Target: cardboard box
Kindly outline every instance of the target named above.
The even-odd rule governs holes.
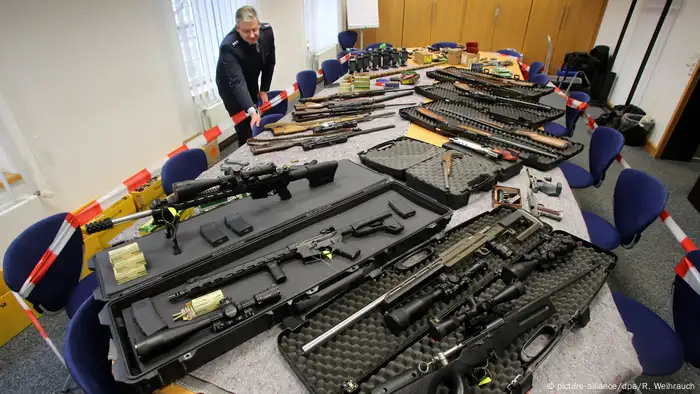
[[[451,65],[456,65],[461,64],[462,56],[463,51],[460,49],[449,49],[448,53],[447,54],[447,63]]]
[[[215,164],[221,160],[221,156],[219,144],[217,138],[207,144],[202,148],[206,154],[207,157],[208,167],[212,167]]]
[[[431,53],[426,51],[414,51],[413,56],[413,61],[417,64],[422,65],[427,64],[431,64],[432,62],[433,57]]]
[[[162,180],[159,176],[157,179],[139,191],[135,190],[130,193],[134,198],[135,205],[139,211],[149,209],[152,201],[159,199],[165,196],[165,193],[162,186]]]
[[[19,303],[15,298],[12,292],[9,291],[0,296],[0,321],[3,321],[0,325],[0,347],[7,343],[8,341],[21,332],[31,324],[31,322]],[[34,311],[33,311],[35,317],[41,316]]]

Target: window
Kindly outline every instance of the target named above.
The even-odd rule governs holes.
[[[338,0],[305,0],[306,32],[309,51],[312,56],[325,51],[331,48],[335,49],[338,34],[341,26],[340,15],[340,5]]]
[[[244,5],[254,6],[259,13],[259,1],[241,0],[172,0],[175,22],[192,95],[196,104],[201,108],[210,107],[220,101],[216,84],[216,68],[219,52],[219,46],[224,37],[235,27],[235,13],[238,8]]]

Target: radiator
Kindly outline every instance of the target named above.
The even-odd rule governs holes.
[[[315,54],[313,58],[312,70],[316,70],[320,69],[323,61],[331,59],[337,59],[337,54],[338,50],[336,44],[330,47]]]
[[[208,130],[230,118],[230,117],[224,106],[223,102],[219,101],[219,102],[206,107],[200,108],[200,118],[202,123],[202,127],[204,131]],[[235,135],[235,130],[232,126],[222,131],[222,135],[218,138],[219,143],[221,143],[231,136]]]

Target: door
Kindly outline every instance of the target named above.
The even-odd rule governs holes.
[[[470,41],[478,41],[480,51],[490,51],[495,25],[496,16],[499,0],[467,0],[462,24],[461,37],[460,41],[463,43]]]
[[[435,2],[432,0],[405,0],[403,16],[403,26],[402,47],[420,47],[430,45],[430,34],[435,8]]]
[[[524,62],[527,64],[537,61],[545,63],[548,50],[547,36],[549,35],[554,46],[557,41],[564,17],[566,0],[534,0],[531,8],[528,26],[523,45]]]
[[[587,52],[591,50],[603,15],[606,4],[606,0],[591,0],[585,1],[573,0],[569,0],[565,8],[561,29],[554,47],[549,73],[556,72],[556,69],[562,65],[566,53],[578,51]]]
[[[402,37],[403,29],[405,0],[379,0],[378,6],[380,26],[376,30],[375,42],[386,42],[391,44],[396,47],[402,47]]]
[[[492,50],[512,48],[517,50],[518,52],[522,52],[523,43],[528,24],[532,0],[500,0],[496,13],[494,31],[491,46]]]
[[[463,24],[466,0],[432,0],[435,2],[434,15],[432,22],[432,28],[430,36],[430,44],[443,41],[454,42],[460,42],[460,36]]]

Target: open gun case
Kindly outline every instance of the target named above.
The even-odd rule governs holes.
[[[115,379],[128,385],[133,390],[146,393],[166,385],[280,322],[296,310],[300,298],[308,303],[312,293],[349,278],[365,279],[354,273],[370,264],[379,264],[442,231],[453,215],[450,209],[386,177],[347,160],[339,161],[334,181],[312,189],[303,181],[289,184],[292,199],[281,201],[275,195],[261,200],[242,199],[181,222],[179,232],[182,254],[175,256],[160,231],[137,240],[147,262],[148,276],[120,287],[108,284],[115,279],[109,271],[107,250],[94,258],[101,285],[95,292],[106,296],[106,305],[100,314],[100,321],[109,328],[118,357],[113,367]],[[330,231],[350,228],[365,219],[383,215],[382,223],[388,226],[389,220],[401,228],[397,231],[379,231],[363,234],[351,232],[339,240],[343,250],[357,250],[353,257],[341,253],[341,247],[314,259],[290,258],[278,264],[287,280],[275,281],[273,269],[256,272],[231,282],[214,282],[238,309],[242,320],[229,320],[224,326],[208,318],[219,314],[221,309],[196,318],[190,322],[174,321],[173,315],[177,314],[194,295],[171,301],[172,296],[202,278],[248,266],[249,262],[282,251]],[[134,346],[148,337],[202,321],[201,329],[146,356]],[[213,223],[234,239],[215,248],[204,241],[197,231],[203,223]],[[254,226],[254,231],[243,237],[237,237],[224,226],[224,218],[233,212],[238,213]],[[265,293],[269,302],[244,309],[239,305],[255,296],[262,300]]]
[[[358,153],[362,163],[371,168],[390,175],[400,180],[405,180],[408,186],[454,209],[467,205],[472,193],[490,190],[497,182],[506,180],[518,174],[522,168],[522,163],[491,159],[455,144],[448,143],[444,146],[459,151],[463,156],[455,156],[452,163],[452,173],[449,178],[450,189],[446,190],[443,177],[442,158],[447,149],[405,137],[384,142],[369,149]]]
[[[474,77],[487,80],[492,79],[497,83],[501,82],[507,79],[491,75],[489,73],[477,72],[462,68],[454,67],[446,67],[448,68],[432,70],[425,74],[429,77],[443,82],[455,82],[457,81],[471,83],[475,83]],[[541,85],[527,86],[520,86],[515,84],[511,84],[507,86],[509,92],[513,92],[510,97],[529,100],[536,100],[553,92],[553,88]],[[488,88],[489,86],[485,84],[476,82]],[[492,91],[497,92],[499,88],[493,88]],[[460,77],[455,76],[460,74]]]
[[[446,268],[448,277],[463,274],[478,262],[486,262],[488,269],[474,278],[468,285],[447,298],[440,298],[419,318],[399,332],[392,332],[385,323],[385,311],[380,306],[305,356],[302,347],[431,263],[438,254],[513,213],[513,208],[502,206],[474,218],[413,248],[390,262],[382,275],[361,285],[293,322],[278,337],[278,347],[289,364],[311,393],[317,394],[358,393],[382,393],[425,394],[429,392],[424,386],[414,385],[395,391],[390,383],[394,379],[417,374],[416,366],[441,352],[445,352],[463,340],[478,334],[462,326],[438,340],[432,340],[429,329],[429,321],[444,321],[454,316],[456,311],[465,304],[477,287],[485,282],[488,286],[475,299],[480,302],[492,297],[505,287],[502,277],[494,282],[485,279],[498,276],[502,269],[522,261],[526,254],[535,250],[546,242],[569,242],[575,245],[553,264],[538,268],[522,281],[526,292],[518,298],[495,307],[493,315],[506,316],[552,291],[550,298],[555,312],[520,334],[509,344],[503,344],[504,352],[488,358],[487,371],[491,381],[479,386],[473,382],[464,392],[483,393],[502,393],[527,366],[520,358],[520,349],[541,327],[550,326],[562,329],[576,317],[576,328],[585,325],[589,317],[589,305],[602,286],[617,260],[616,256],[565,232],[554,231],[546,224],[521,242],[514,239],[505,242],[514,255],[505,259],[492,252],[485,255],[475,253],[450,268]],[[403,306],[434,291],[440,282],[438,274],[425,285],[398,302]],[[404,270],[405,261],[424,250],[432,250],[431,257]],[[480,350],[478,343],[457,355],[460,359]],[[518,393],[527,391],[527,384],[523,383],[522,390],[512,390]],[[515,227],[516,232],[524,231],[523,227]]]
[[[445,130],[441,123],[418,112],[418,107],[403,108],[399,110],[400,117],[427,129],[446,136],[466,138],[483,145],[497,147],[503,149],[509,148],[519,150],[523,165],[543,171],[548,171],[558,166],[561,161],[566,160],[580,153],[584,149],[582,144],[571,141],[568,147],[564,149],[559,149],[534,141],[526,136],[518,135],[506,130],[513,130],[512,126],[493,120],[486,114],[463,103],[446,101],[435,101],[422,106],[439,114],[450,121],[459,124],[465,124],[494,134],[501,138],[545,152],[547,155],[540,153],[534,153],[515,146],[494,142],[483,136],[475,136],[465,137],[460,134]],[[475,122],[463,117],[490,122],[507,131],[500,130],[484,124]],[[551,135],[541,130],[526,130],[534,131],[539,134],[552,137]]]
[[[417,93],[430,99],[435,100],[445,100],[462,103],[470,107],[486,114],[494,120],[508,124],[514,124],[529,128],[534,128],[542,125],[546,122],[554,120],[564,115],[565,110],[534,103],[530,103],[523,101],[523,105],[516,105],[501,101],[499,101],[499,97],[477,87],[470,87],[484,97],[485,99],[474,98],[466,95],[454,86],[453,82],[440,82],[433,85],[419,85],[414,88]],[[540,105],[542,108],[535,108],[527,107],[528,104],[533,105]]]

